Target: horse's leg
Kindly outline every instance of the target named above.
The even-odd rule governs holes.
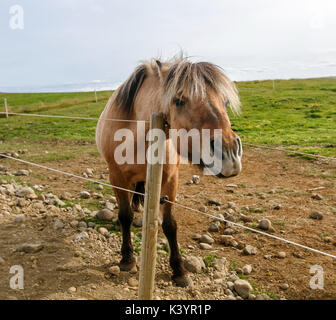
[[[131,197],[129,193],[124,191],[118,190],[114,190],[118,200],[119,209],[118,218],[121,226],[122,236],[122,246],[121,250],[122,258],[119,264],[121,270],[125,271],[129,271],[133,269],[136,265],[136,261],[133,255],[133,248],[131,238],[131,230],[130,230],[133,219],[133,212],[131,208],[130,201],[131,203]]]
[[[181,255],[179,251],[177,239],[177,224],[172,212],[172,203],[166,203],[161,206],[161,211],[163,215],[163,221],[162,225],[163,231],[169,243],[170,253],[170,265],[173,271],[172,279],[178,286],[185,287],[192,285],[192,281],[184,267]],[[168,196],[170,201],[175,201],[177,191],[178,181],[178,171],[174,175],[165,181],[165,177],[163,175],[163,183],[161,193],[162,196]]]

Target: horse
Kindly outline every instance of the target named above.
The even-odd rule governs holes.
[[[152,113],[163,113],[168,128],[190,130],[194,128],[199,130],[206,129],[221,129],[222,147],[220,157],[223,167],[217,177],[228,177],[236,175],[241,172],[242,146],[240,138],[232,129],[227,110],[229,106],[234,113],[239,113],[241,106],[238,91],[235,85],[224,73],[220,67],[208,62],[192,62],[186,57],[175,57],[169,60],[163,61],[152,59],[141,63],[121,86],[114,91],[106,105],[99,119],[96,130],[96,144],[101,155],[106,161],[109,171],[109,179],[112,185],[135,192],[134,194],[118,188],[114,188],[119,210],[118,217],[122,233],[121,259],[119,263],[120,269],[124,271],[130,271],[136,267],[136,260],[134,256],[130,230],[134,215],[142,199],[139,193],[144,191],[144,186],[146,179],[146,160],[141,163],[127,163],[119,164],[115,159],[114,154],[120,142],[113,138],[115,133],[122,128],[126,128],[132,131],[136,141],[143,140],[149,129],[148,122]],[[160,204],[160,211],[162,218],[162,228],[169,244],[170,256],[169,260],[172,271],[172,279],[177,286],[184,287],[192,286],[192,281],[184,265],[179,249],[177,239],[177,224],[173,214],[173,204],[176,198],[178,187],[178,175],[180,160],[179,148],[175,148],[178,159],[177,163],[163,165],[161,197],[166,197],[172,201]],[[146,121],[144,133],[140,133],[137,129],[137,121]],[[143,151],[135,150],[135,157],[138,158]],[[167,136],[166,144],[170,143]],[[117,121],[107,121],[113,118]],[[210,148],[214,148],[212,142]]]

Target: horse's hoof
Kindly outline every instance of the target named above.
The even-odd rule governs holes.
[[[132,271],[136,270],[136,260],[134,258],[130,261],[125,261],[121,260],[119,264],[120,270],[123,271]]]
[[[178,287],[193,287],[193,284],[194,286],[192,279],[187,275],[183,275],[185,276],[173,276],[172,279]]]

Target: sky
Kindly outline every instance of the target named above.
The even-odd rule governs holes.
[[[0,9],[0,91],[14,92],[23,91],[60,91],[108,89],[116,86],[125,80],[141,60],[149,59],[153,57],[168,58],[182,50],[194,61],[208,61],[221,66],[232,80],[280,79],[336,76],[336,0],[229,0],[168,0],[15,0],[1,0]],[[19,5],[23,10],[23,29],[13,29],[13,15],[10,11],[13,5]]]

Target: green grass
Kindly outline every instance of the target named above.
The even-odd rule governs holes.
[[[238,86],[243,107],[242,114],[238,117],[230,115],[232,126],[245,143],[274,146],[281,146],[288,149],[327,156],[336,157],[336,148],[332,146],[336,141],[336,79],[328,78],[317,79],[275,80],[275,90],[273,90],[272,81],[260,81],[238,82]],[[41,151],[50,149],[49,143],[70,145],[75,148],[79,142],[88,142],[94,145],[96,121],[90,120],[77,120],[10,116],[7,120],[4,115],[0,115],[0,139],[3,143],[0,147],[0,151],[32,147],[36,149],[37,157],[41,156],[41,160],[46,162],[67,159],[71,160],[71,151],[63,151],[61,156],[59,150],[54,150],[52,154],[41,155]],[[98,103],[95,102],[93,93],[51,93],[29,94],[0,94],[0,111],[4,111],[4,104],[3,99],[7,97],[9,111],[45,114],[90,117],[99,117],[112,91],[98,92]],[[98,156],[97,152],[92,148],[92,156]]]

